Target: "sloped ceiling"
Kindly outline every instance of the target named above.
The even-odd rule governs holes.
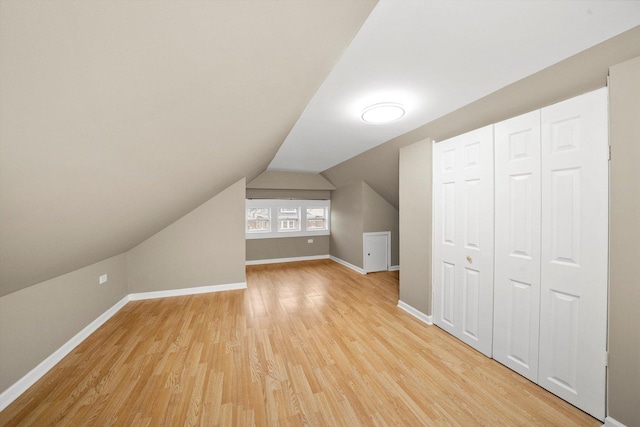
[[[270,164],[269,169],[311,172],[321,172],[376,146],[445,115],[592,46],[615,36],[640,24],[640,1],[600,0],[575,1],[417,0],[380,0],[360,31],[310,102]],[[385,102],[400,103],[407,112],[401,119],[384,125],[365,123],[361,118],[363,110],[370,105]]]
[[[277,1],[65,1],[2,1],[0,10],[0,296],[74,270],[128,250],[244,176],[250,180],[266,168],[298,117],[371,11],[376,1],[281,0]]]
[[[550,105],[606,85],[609,67],[633,58],[640,56],[640,25],[632,29],[564,60],[526,78],[512,84],[446,115],[375,147],[322,172],[323,175],[337,187],[345,186],[358,181],[363,180],[395,207],[399,208],[399,148],[430,138],[439,141],[546,106]]]

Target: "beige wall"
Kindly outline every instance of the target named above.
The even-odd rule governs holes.
[[[333,192],[331,203],[331,224],[330,255],[345,261],[358,267],[363,268],[363,254],[362,237],[363,229],[363,205],[362,201],[363,193],[363,182],[361,181],[339,188]]]
[[[0,394],[58,349],[75,335],[128,294],[126,271],[126,256],[122,254],[81,269],[9,294],[0,298]],[[99,275],[108,274],[108,280],[105,284],[99,285]]]
[[[399,212],[362,180],[339,188],[332,193],[331,210],[331,240],[330,254],[355,266],[363,269],[363,232],[391,231],[391,265],[395,266],[400,264],[399,245]]]
[[[269,165],[285,138],[376,5],[376,0],[340,1],[90,1],[63,0],[45,1],[0,0],[0,118],[0,297],[128,251],[245,176],[251,180]]]
[[[428,139],[400,149],[399,157],[400,161],[399,178],[400,228],[400,253],[401,263],[399,299],[423,313],[428,315],[432,315],[432,305],[431,301],[432,291],[431,282],[432,272],[431,268],[432,256],[432,140]]]
[[[0,394],[4,391],[120,300],[130,293],[167,290],[201,286],[245,282],[244,210],[245,202],[245,180],[242,179],[130,251],[75,271],[0,297]],[[103,274],[108,274],[108,281],[100,286],[98,279]]]
[[[264,239],[246,239],[246,260],[249,261],[273,259],[328,255],[330,252],[330,236],[309,236],[282,238]],[[313,240],[313,243],[308,243],[309,238]]]
[[[334,190],[335,186],[318,173],[292,172],[266,170],[246,185],[248,189],[279,189],[302,190]]]
[[[202,205],[134,248],[127,253],[129,290],[133,293],[245,282],[245,248],[244,235],[245,179],[243,178]]]
[[[638,260],[640,236],[640,175],[638,168],[640,161],[640,56],[634,59],[612,67],[610,71],[610,142],[612,149],[612,157],[610,165],[610,278],[609,322],[609,348],[610,358],[608,376],[608,415],[627,426],[640,426],[640,278],[635,264]]]
[[[391,253],[390,266],[399,266],[399,211],[389,203],[372,189],[367,183],[363,183],[363,232],[370,232],[391,231]]]

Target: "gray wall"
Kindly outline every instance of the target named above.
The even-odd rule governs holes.
[[[64,344],[76,334],[129,293],[166,290],[211,285],[245,282],[244,212],[245,200],[245,180],[242,179],[128,252],[61,276],[0,297],[0,394]],[[98,279],[101,274],[108,274],[108,283],[99,286]]]
[[[330,255],[345,261],[358,267],[363,268],[363,257],[362,234],[364,229],[363,224],[363,181],[354,183],[337,189],[332,193],[331,208],[331,226]]]
[[[288,172],[275,172],[266,171],[248,185],[259,186],[279,186],[284,188],[246,188],[246,198],[259,199],[293,199],[326,200],[331,199],[331,191],[327,189],[306,189],[305,186],[311,188],[335,188],[319,174],[312,174]],[[246,239],[246,260],[251,261],[310,256],[329,255],[330,251],[330,236],[297,237],[285,237],[270,239]],[[308,243],[309,238],[313,238],[313,243]]]
[[[390,266],[397,266],[400,264],[399,257],[399,211],[389,203],[372,189],[368,184],[363,182],[363,232],[370,232],[391,231],[391,253]]]
[[[0,298],[0,394],[58,349],[75,335],[128,294],[126,270],[126,256],[122,254],[100,262],[7,295]],[[108,280],[105,284],[99,285],[99,275],[108,274]]]
[[[610,359],[608,375],[608,415],[630,427],[640,425],[640,277],[637,272],[640,236],[640,175],[637,168],[640,163],[640,56],[632,60],[612,67],[610,71],[610,143],[612,147],[612,157],[610,166],[610,278],[609,323],[609,345]]]
[[[425,314],[431,315],[432,305],[431,301],[432,253],[432,140],[428,139],[402,148],[399,153],[400,165],[399,173],[400,233],[400,255],[402,262],[400,276],[400,292],[399,299]]]
[[[324,236],[309,236],[267,239],[246,239],[246,259],[247,261],[314,256],[330,255],[330,235]],[[313,240],[313,243],[308,243],[309,238]]]
[[[391,231],[391,265],[400,265],[399,244],[399,214],[397,210],[378,194],[364,181],[359,181],[339,188],[333,192],[331,206],[331,255],[363,269],[363,232]]]
[[[129,289],[133,293],[245,282],[245,248],[244,239],[245,179],[243,178],[202,205],[132,249],[127,254]]]

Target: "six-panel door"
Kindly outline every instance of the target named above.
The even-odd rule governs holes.
[[[608,227],[608,173],[607,90],[603,89],[493,125],[496,134],[489,144],[495,147],[495,186],[488,190],[482,185],[489,182],[482,168],[490,163],[483,158],[491,149],[485,149],[477,132],[491,133],[485,128],[434,145],[434,216],[433,313],[436,324],[489,356],[491,352],[482,346],[493,340],[493,357],[497,360],[597,418],[604,419],[606,366]],[[493,236],[486,237],[483,232],[494,228],[494,218],[486,217],[495,187],[495,282],[484,284],[494,266],[475,262],[487,260]],[[482,310],[492,305],[482,303],[488,297],[495,298],[492,309],[494,317],[493,334],[484,332]]]
[[[604,419],[605,406],[608,236],[608,150],[607,89],[601,89],[561,103],[542,109],[542,239],[539,384],[598,419]]]
[[[492,352],[493,280],[493,127],[489,126],[434,145],[434,195],[436,208],[434,214],[435,227],[434,262],[434,323],[474,348],[490,357]]]
[[[540,112],[536,111],[495,124],[495,234],[494,333],[493,358],[536,383],[538,375],[538,358],[540,283],[540,217],[541,213],[540,194]]]

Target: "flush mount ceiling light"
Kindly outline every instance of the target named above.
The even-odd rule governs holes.
[[[375,124],[381,124],[393,122],[398,120],[404,116],[405,111],[401,105],[393,103],[379,103],[367,107],[362,113],[361,117],[364,122]]]

